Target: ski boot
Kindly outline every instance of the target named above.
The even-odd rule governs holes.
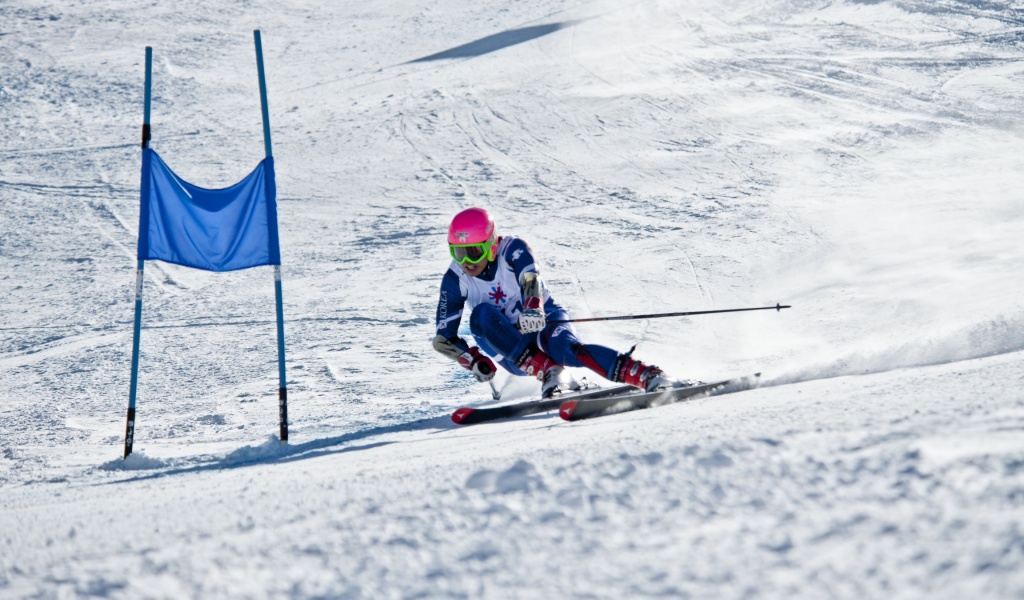
[[[550,399],[557,393],[561,393],[567,391],[577,391],[585,387],[560,365],[556,364],[548,368],[545,372],[542,381],[542,399]]]
[[[542,382],[542,399],[551,398],[555,393],[573,385],[578,389],[579,385],[567,374],[563,377],[564,369],[549,356],[535,345],[532,342],[514,362],[516,366],[529,376],[535,377]]]
[[[687,383],[678,380],[666,374],[659,367],[652,365],[647,365],[637,360],[631,358],[633,349],[620,356],[614,368],[612,381],[634,386],[643,389],[647,392],[651,392],[660,389],[676,387],[687,387]]]
[[[535,344],[531,343],[521,354],[512,361],[514,364],[528,376],[536,377],[539,380],[543,380],[545,374],[548,369],[554,366],[558,366],[556,362],[548,355],[537,347]]]

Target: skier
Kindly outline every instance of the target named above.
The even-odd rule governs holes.
[[[497,235],[494,221],[482,208],[469,208],[454,216],[448,231],[448,242],[452,261],[442,280],[436,316],[437,331],[432,347],[472,372],[480,382],[491,380],[497,371],[491,357],[501,356],[499,364],[511,374],[537,377],[542,383],[542,398],[550,398],[557,392],[581,387],[562,367],[587,367],[606,379],[651,391],[658,388],[684,385],[655,366],[645,364],[631,357],[633,349],[623,354],[604,346],[581,343],[571,323],[551,323],[570,319],[568,313],[554,301],[540,277],[534,257],[528,245],[518,237]],[[458,335],[460,321],[466,308],[471,310],[470,327],[477,344],[474,348]]]

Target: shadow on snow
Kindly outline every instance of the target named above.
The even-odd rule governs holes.
[[[457,47],[411,61],[413,63],[450,59],[476,57],[536,39],[574,25],[579,21],[567,21],[514,29],[491,35]]]
[[[314,440],[299,444],[283,444],[274,436],[267,442],[258,446],[247,446],[234,451],[227,455],[201,464],[163,468],[157,467],[159,471],[98,484],[105,485],[127,483],[184,474],[215,470],[229,469],[273,463],[284,463],[330,455],[377,448],[395,443],[388,441],[374,442],[356,446],[336,447],[346,444],[385,434],[426,430],[447,430],[453,427],[449,416],[439,416],[390,426],[376,427],[339,436]]]

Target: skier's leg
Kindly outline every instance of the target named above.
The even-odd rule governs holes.
[[[625,354],[620,355],[613,370],[613,381],[624,383],[643,389],[649,392],[659,388],[670,387],[682,387],[684,384],[664,373],[659,367],[646,364],[638,360],[631,358],[632,349]]]
[[[497,364],[513,375],[526,375],[521,370],[516,367],[512,361],[490,346],[486,339],[482,337],[474,336],[477,344],[484,353],[493,358],[500,356],[503,357],[499,360],[497,360]]]
[[[674,383],[659,367],[645,364],[631,357],[632,350],[622,355],[613,349],[595,344],[585,344],[580,341],[571,323],[558,323],[547,326],[541,334],[541,347],[559,363],[573,367],[586,367],[609,380],[642,388],[648,391]],[[565,320],[570,318],[565,311],[558,311],[549,315],[549,320]]]
[[[619,353],[613,349],[604,346],[593,344],[583,344],[571,323],[551,323],[540,334],[540,347],[559,363],[571,367],[586,367],[603,377],[607,379],[613,379],[612,374]],[[549,320],[566,320],[570,318],[568,314],[562,310],[550,312],[547,316]]]
[[[480,346],[490,355],[501,354],[504,358],[498,363],[512,374],[535,376],[542,379],[545,372],[556,363],[550,357],[539,349],[534,341],[535,335],[523,335],[519,331],[499,309],[491,305],[478,305],[473,311],[470,320],[471,331]]]
[[[499,309],[491,305],[484,304],[474,307],[470,320],[470,331],[485,350],[491,350],[507,357],[516,354],[516,349],[527,344],[522,335]]]

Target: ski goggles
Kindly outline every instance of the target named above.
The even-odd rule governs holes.
[[[490,249],[492,243],[490,240],[482,243],[463,245],[459,245],[449,244],[451,257],[459,264],[478,264],[489,257]]]

